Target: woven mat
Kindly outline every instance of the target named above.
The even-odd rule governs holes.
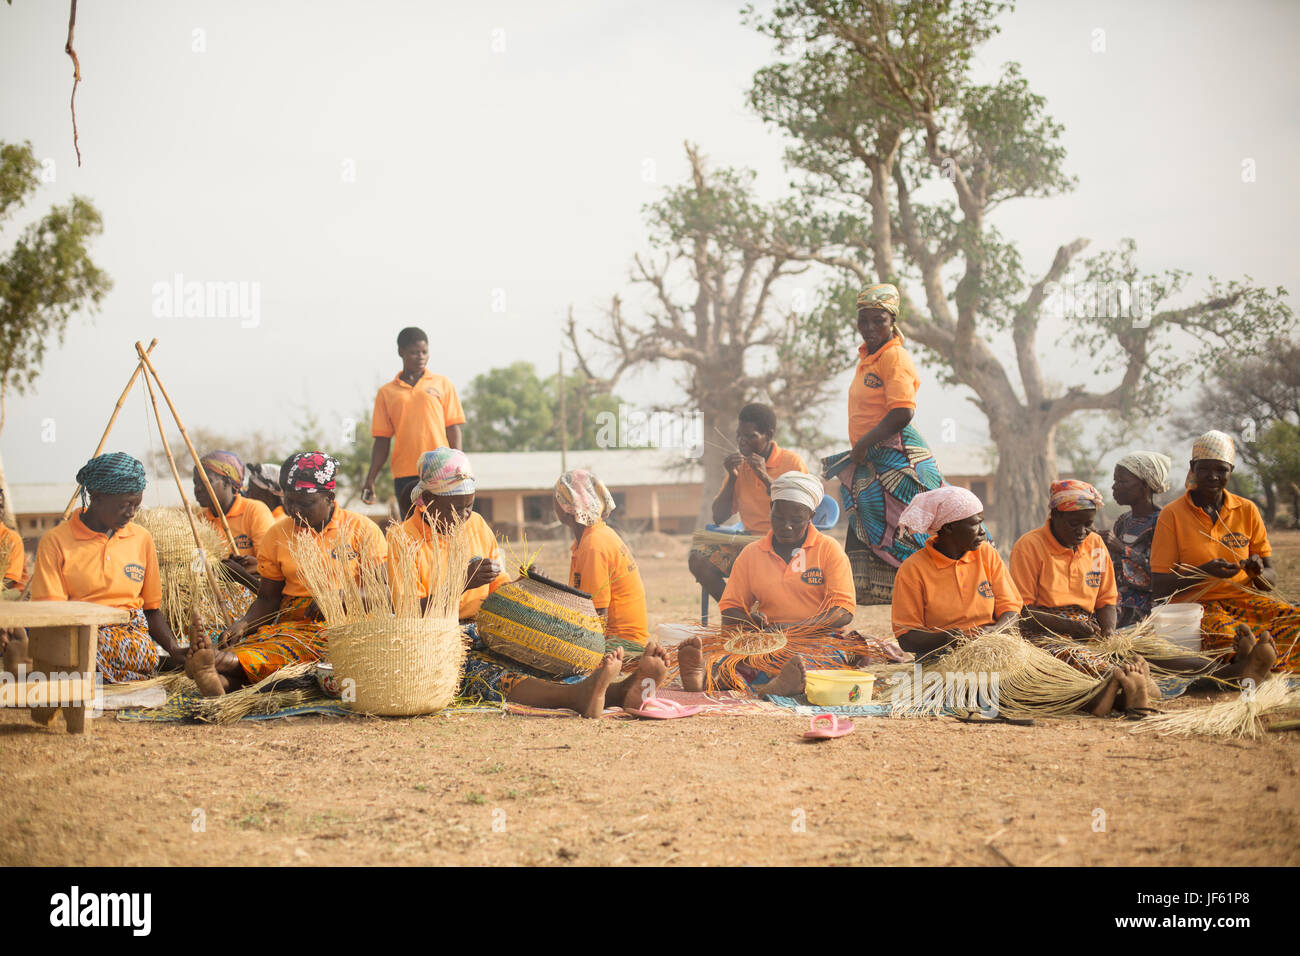
[[[122,709],[115,712],[119,721],[175,723],[180,722],[208,723],[199,717],[201,697],[192,694],[172,693],[161,706]],[[268,713],[246,714],[241,720],[271,720],[313,714],[340,717],[352,717],[361,716],[338,701],[321,693],[318,697]],[[501,706],[478,701],[455,701],[439,715],[457,716],[479,713],[502,713]]]
[[[768,701],[738,696],[728,691],[715,696],[694,692],[687,692],[678,688],[662,687],[657,690],[657,697],[673,700],[685,706],[700,706],[703,710],[696,716],[728,716],[779,715],[784,711]],[[542,717],[578,717],[578,712],[568,709],[553,709],[533,707],[508,701],[504,706],[505,713],[519,716]],[[607,718],[640,719],[618,707],[612,707],[605,710],[601,717]]]

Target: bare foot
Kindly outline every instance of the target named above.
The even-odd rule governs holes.
[[[677,657],[681,683],[684,690],[695,692],[705,691],[707,674],[704,663],[701,637],[695,636],[686,640],[678,646]]]
[[[1121,665],[1119,679],[1123,689],[1125,706],[1128,711],[1149,707],[1149,701],[1147,683],[1149,672],[1144,659],[1138,655],[1132,662]]]
[[[215,667],[216,654],[206,633],[198,630],[191,633],[190,647],[185,667],[186,675],[195,682],[201,694],[206,697],[222,696],[225,692],[225,685]]]
[[[1116,697],[1122,686],[1120,681],[1121,667],[1117,665],[1111,669],[1107,680],[1098,696],[1094,700],[1089,711],[1095,716],[1104,717],[1113,710]]]
[[[788,661],[771,681],[756,688],[762,697],[774,696],[793,697],[803,693],[806,686],[806,668],[801,656],[797,655]]]
[[[1243,683],[1247,680],[1253,680],[1256,686],[1269,679],[1271,670],[1277,659],[1277,651],[1274,639],[1270,631],[1264,630],[1249,652],[1240,672],[1240,679]]]
[[[604,710],[608,688],[621,672],[624,657],[622,648],[617,648],[605,654],[600,665],[581,684],[577,685],[578,704],[575,708],[584,718],[599,718]]]
[[[667,653],[652,640],[647,646],[635,672],[620,684],[610,688],[611,692],[621,695],[621,699],[617,699],[617,704],[627,710],[639,710],[645,701],[654,697],[657,689],[663,682],[668,670]]]

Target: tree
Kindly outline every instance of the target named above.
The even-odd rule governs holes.
[[[8,393],[24,394],[38,377],[47,347],[62,342],[69,318],[81,309],[93,314],[112,286],[110,278],[91,261],[87,246],[103,230],[100,214],[88,200],[74,195],[66,204],[54,206],[41,219],[25,227],[10,253],[0,261],[0,433],[4,425]],[[37,160],[29,141],[21,145],[0,143],[0,224],[29,200],[40,184]],[[13,508],[0,458],[0,484],[12,514]]]
[[[358,499],[370,467],[371,445],[369,441],[372,409],[366,408],[353,419],[344,419],[343,427],[332,434],[312,409],[302,409],[295,424],[296,430],[292,450],[279,457],[283,460],[290,452],[305,451],[320,451],[338,459],[340,464],[336,480],[339,506],[346,507]],[[391,473],[387,462],[376,478],[374,490],[377,502],[389,501],[395,494]]]
[[[1013,62],[993,84],[976,84],[969,77],[973,56],[998,29],[993,20],[1012,5],[992,0],[785,0],[766,14],[747,8],[746,20],[774,41],[780,61],[757,71],[748,99],[760,116],[794,138],[786,160],[805,175],[799,188],[815,209],[804,236],[813,240],[806,248],[777,242],[771,253],[833,265],[861,285],[890,280],[901,288],[903,331],[946,383],[969,386],[998,449],[997,500],[992,516],[999,538],[1010,541],[1040,523],[1043,491],[1056,475],[1056,429],[1078,411],[1115,412],[1130,419],[1162,413],[1171,391],[1196,365],[1255,351],[1267,331],[1293,325],[1283,288],[1269,291],[1245,282],[1214,280],[1198,300],[1175,307],[1190,277],[1178,269],[1158,276],[1141,272],[1131,240],[1081,262],[1081,279],[1071,272],[1088,241],[1079,237],[1060,246],[1046,269],[1031,275],[1015,246],[1003,239],[988,218],[997,207],[1014,199],[1057,195],[1071,188],[1058,126]],[[1090,384],[1071,384],[1056,398],[1048,392],[1036,341],[1053,318],[1057,337],[1089,361],[1079,363]],[[947,200],[922,202],[922,189],[947,193]]]
[[[233,452],[247,465],[266,463],[278,463],[286,456],[280,452],[283,442],[271,435],[259,430],[238,437],[201,426],[196,426],[188,429],[191,440],[200,456],[212,451],[221,450]],[[164,450],[160,446],[152,450],[151,466],[154,474],[169,474],[169,468]],[[184,452],[184,441],[178,432],[168,441],[173,453]],[[186,475],[180,457],[177,464],[182,470],[182,479]]]
[[[542,380],[531,362],[517,362],[508,366],[496,368],[475,377],[470,385],[467,398],[467,432],[472,436],[473,450],[491,452],[560,450],[558,372]],[[568,448],[589,449],[597,447],[597,416],[606,412],[617,415],[620,401],[616,396],[593,389],[586,375],[580,371],[565,375],[565,413]]]
[[[785,202],[765,208],[752,198],[753,172],[726,168],[709,171],[698,147],[689,143],[685,147],[692,174],[689,183],[668,188],[660,200],[645,207],[653,251],[634,257],[631,282],[647,292],[650,303],[641,319],[625,316],[623,299],[615,295],[599,329],[584,329],[586,336],[611,356],[615,366],[606,377],[596,374],[571,314],[566,334],[584,375],[607,389],[623,375],[640,367],[674,363],[681,369],[686,402],[663,401],[652,410],[699,412],[702,426],[705,488],[712,489],[723,484],[725,451],[719,441],[729,441],[739,409],[750,401],[771,403],[785,427],[805,444],[820,441],[813,413],[828,397],[832,386],[827,373],[847,369],[853,350],[845,348],[841,319],[825,308],[801,314],[792,306],[799,290],[792,290],[790,307],[780,307],[775,300],[779,285],[811,267],[782,249],[804,242],[799,209]],[[708,521],[708,495],[701,503],[701,519]]]

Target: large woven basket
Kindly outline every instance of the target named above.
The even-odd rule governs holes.
[[[347,706],[362,713],[389,716],[410,716],[434,713],[446,708],[456,696],[466,655],[466,640],[458,621],[454,619],[392,618],[352,623],[327,630],[328,655]]]
[[[602,620],[596,613],[589,595],[529,571],[527,576],[499,588],[484,601],[475,620],[478,634],[491,650],[513,660],[555,676],[568,676],[589,673],[600,665],[605,649],[605,637]]]

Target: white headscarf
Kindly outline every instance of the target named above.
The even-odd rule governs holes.
[[[1157,494],[1168,491],[1170,487],[1169,477],[1172,464],[1170,457],[1155,452],[1139,451],[1128,454],[1117,461],[1117,466],[1125,469],[1144,482]]]
[[[782,474],[773,480],[770,490],[770,500],[774,502],[778,500],[788,500],[804,505],[814,512],[819,506],[825,494],[823,482],[818,476],[802,472],[792,471]]]

